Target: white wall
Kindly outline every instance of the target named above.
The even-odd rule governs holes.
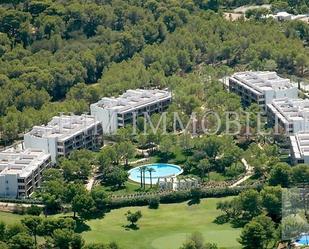
[[[41,149],[44,150],[45,153],[49,153],[51,156],[51,161],[54,163],[56,163],[57,155],[58,155],[57,148],[57,138],[52,138],[54,137],[48,138],[44,138],[33,136],[29,134],[25,134],[24,137],[24,144],[26,149],[29,148]]]
[[[91,115],[95,116],[96,120],[100,121],[102,123],[103,133],[106,134],[110,134],[115,132],[116,131],[118,127],[117,112],[112,111],[114,110],[109,110],[101,108],[94,104],[90,105]]]
[[[292,88],[277,90],[276,91],[272,89],[265,91],[265,104],[271,104],[272,100],[275,99],[284,98],[286,97],[296,99],[294,98],[298,98],[298,91],[297,87],[292,87]]]
[[[0,196],[3,197],[10,197],[14,198],[17,196],[18,190],[17,175],[1,175],[0,178]],[[8,183],[5,182],[8,181]],[[8,186],[8,190],[7,188]]]
[[[275,93],[275,97],[276,99],[281,98],[287,97],[290,98],[295,99],[293,98],[298,98],[298,89],[297,87],[294,87],[286,89],[276,91]]]

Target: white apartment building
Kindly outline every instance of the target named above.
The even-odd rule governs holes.
[[[296,133],[302,131],[309,131],[309,99],[297,99],[283,98],[281,99],[274,99],[271,104],[267,104],[267,112],[268,122],[271,124],[277,124],[281,127],[288,133]]]
[[[141,116],[145,113],[151,114],[161,112],[166,110],[172,99],[171,92],[165,90],[153,89],[151,90],[137,89],[135,90],[128,90],[123,94],[117,98],[113,97],[105,97],[90,106],[91,114],[97,118],[102,124],[104,133],[109,134],[114,133],[118,128],[123,127],[127,124],[132,123],[134,116]]]
[[[17,198],[18,197],[26,197],[30,195],[36,188],[40,186],[43,171],[47,168],[51,166],[51,160],[50,155],[39,149],[33,149],[17,150],[11,147],[10,149],[0,152],[0,196],[3,197]]]
[[[305,163],[309,163],[309,132],[302,132],[298,133],[294,134],[296,135],[290,136],[291,154],[292,163],[294,164]]]
[[[46,125],[38,126],[34,126],[32,130],[24,135],[24,140],[25,148],[34,148],[41,149],[50,154],[53,163],[55,163],[58,156],[66,156],[74,150],[83,148],[88,149],[97,149],[100,147],[102,140],[102,125],[95,117],[88,115],[74,116],[62,115],[53,117],[51,121]]]
[[[285,79],[278,76],[276,72],[263,71],[259,71],[255,72],[248,71],[246,72],[239,72],[232,75],[229,79],[229,91],[238,94],[241,98],[244,105],[249,105],[252,103],[257,103],[261,107],[264,112],[266,112],[266,106],[271,103],[273,99],[282,98],[298,98],[298,88],[292,85],[289,79]]]

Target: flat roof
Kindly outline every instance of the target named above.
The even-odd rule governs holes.
[[[62,115],[53,117],[51,121],[46,125],[34,126],[32,130],[25,135],[27,135],[44,138],[51,138],[53,137],[58,138],[59,141],[64,141],[72,136],[87,130],[100,123],[94,116],[88,115]]]
[[[300,132],[292,136],[290,136],[290,140],[291,142],[292,148],[294,155],[295,158],[299,159],[303,157],[304,156],[309,156],[309,132]]]
[[[288,89],[292,88],[296,88],[292,85],[291,80],[280,77],[276,72],[266,71],[255,71],[257,72],[249,71],[247,71],[243,72],[238,72],[229,77],[243,84],[260,93],[264,93],[266,91],[272,90],[276,91]]]
[[[12,148],[0,152],[0,175],[17,175],[20,177],[28,177],[35,169],[46,161],[50,158],[50,154],[45,153],[43,150],[37,149],[30,149],[20,150]]]
[[[129,112],[142,107],[147,106],[153,103],[166,100],[171,99],[171,92],[167,90],[151,89],[145,90],[147,89],[137,89],[133,90],[128,90],[117,98],[113,97],[105,97],[96,103],[92,104],[92,106],[96,106],[108,110],[113,110],[119,113],[124,113]]]
[[[267,105],[269,109],[271,109],[275,114],[278,117],[283,121],[287,123],[298,120],[307,120],[309,117],[309,99],[299,99],[281,98],[279,99],[274,99],[271,104]]]

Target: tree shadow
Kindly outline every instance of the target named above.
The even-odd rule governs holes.
[[[127,224],[129,225],[125,225],[121,226],[124,227],[126,231],[133,230],[135,231],[140,229],[139,226],[138,226],[135,224]]]
[[[105,209],[105,210],[93,212],[86,217],[87,220],[96,219],[100,219],[104,218],[106,213],[110,212],[110,210],[109,209]]]
[[[91,229],[92,228],[83,221],[85,220],[77,219],[76,221],[76,225],[75,232],[77,233],[81,233],[86,231],[90,231]]]
[[[215,218],[216,219],[212,222],[219,225],[222,225],[229,222],[230,219],[229,218],[227,215],[223,214],[224,215],[221,215]]]
[[[248,220],[244,220],[240,218],[235,218],[230,221],[232,222],[230,222],[233,228],[239,228],[243,227],[249,222]]]
[[[175,155],[170,153],[168,153],[156,152],[155,155],[157,155],[159,157],[157,161],[159,163],[166,163],[170,160],[175,158]]]
[[[200,204],[200,199],[190,199],[192,200],[188,201],[187,205],[189,206],[194,205]]]

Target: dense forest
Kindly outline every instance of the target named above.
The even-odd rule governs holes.
[[[308,62],[308,52],[304,44],[308,37],[309,29],[300,22],[281,24],[271,20],[260,22],[254,20],[231,22],[223,18],[220,11],[217,14],[219,2],[215,1],[157,1],[153,0],[143,1],[126,0],[110,1],[31,1],[4,1],[0,9],[0,88],[0,131],[2,143],[7,144],[34,125],[48,122],[51,117],[60,112],[71,112],[80,113],[88,111],[89,104],[104,96],[118,94],[129,88],[146,87],[168,87],[176,93],[175,104],[171,108],[185,108],[185,113],[189,115],[192,110],[201,106],[202,101],[206,101],[209,108],[222,105],[233,110],[230,100],[238,97],[224,92],[215,82],[218,77],[224,76],[236,69],[247,69],[276,70],[280,72],[304,76],[304,69]],[[218,99],[211,98],[212,91],[225,97]],[[206,96],[201,90],[207,90]]]

